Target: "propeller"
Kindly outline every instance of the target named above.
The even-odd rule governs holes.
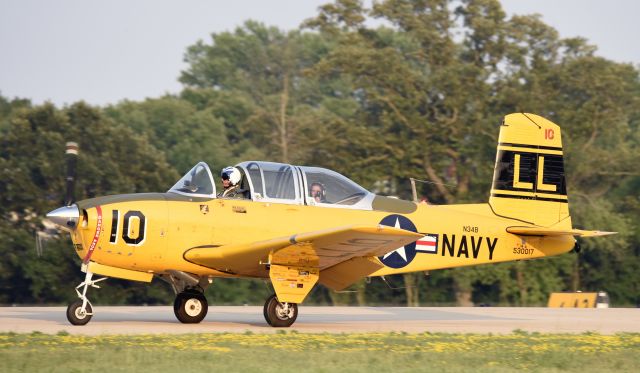
[[[41,222],[45,230],[39,230],[35,232],[36,244],[36,252],[38,256],[41,256],[46,245],[46,241],[55,235],[59,229],[69,231],[74,230],[79,219],[79,212],[75,202],[75,187],[77,160],[79,148],[78,143],[74,142],[67,142],[65,154],[66,172],[65,182],[66,186],[64,202],[64,206],[47,213],[46,218]]]
[[[74,204],[75,200],[75,190],[76,170],[79,147],[76,142],[67,142],[66,145],[65,159],[66,167],[66,188],[64,206],[50,212],[46,215],[49,220],[60,228],[64,230],[70,231],[74,229],[79,218],[79,212],[77,206]]]
[[[65,198],[64,202],[65,206],[71,206],[75,201],[75,190],[76,170],[79,147],[76,142],[67,142],[66,145],[65,164],[66,162],[66,189]]]

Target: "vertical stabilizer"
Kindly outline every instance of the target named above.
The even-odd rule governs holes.
[[[523,113],[506,115],[500,131],[493,182],[489,202],[495,214],[546,227],[553,226],[571,228],[563,162],[563,153],[560,127],[547,119],[533,114]]]

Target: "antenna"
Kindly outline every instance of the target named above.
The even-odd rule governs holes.
[[[456,188],[458,186],[455,184],[449,184],[437,182],[435,182],[427,180],[418,179],[410,177],[410,181],[412,190],[413,201],[417,203],[421,201],[418,201],[416,185],[416,181],[419,182],[423,183],[428,184],[440,185],[452,188]]]

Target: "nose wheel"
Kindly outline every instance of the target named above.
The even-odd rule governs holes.
[[[87,303],[83,309],[83,300],[77,300],[68,306],[66,315],[68,320],[71,324],[79,326],[87,324],[91,319],[93,314],[92,308],[90,303]]]
[[[263,310],[264,317],[268,324],[273,327],[289,327],[294,323],[298,315],[298,307],[296,303],[279,302],[275,294],[266,300]]]
[[[183,323],[198,323],[202,321],[208,312],[208,303],[204,294],[196,290],[188,290],[178,293],[174,302],[174,313],[178,320]]]

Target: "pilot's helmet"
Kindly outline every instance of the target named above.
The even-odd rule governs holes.
[[[224,180],[230,180],[230,184],[234,186],[238,184],[240,182],[241,178],[241,172],[236,167],[231,166],[224,168],[221,172],[221,178]]]

